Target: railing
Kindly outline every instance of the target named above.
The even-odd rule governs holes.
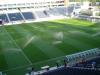
[[[93,16],[81,15],[76,15],[75,18],[86,20],[91,21],[95,23],[96,23],[100,22],[100,16]]]
[[[100,56],[100,49],[99,48],[95,48],[93,49],[92,49],[85,51],[77,53],[71,55],[67,55],[65,58],[65,59],[69,66],[70,64],[70,66],[75,64],[76,64],[76,63],[84,61],[89,60],[98,56],[99,54]]]
[[[66,67],[71,67],[75,64],[83,60],[84,59],[88,61],[90,59],[96,58],[96,57],[100,55],[100,49],[99,48],[95,48],[93,49],[92,49],[85,51],[73,54],[65,56],[66,63],[67,63]],[[58,68],[57,66],[51,67],[47,65],[40,68],[42,69],[42,70],[34,72],[33,70],[31,73],[31,75],[40,75],[46,72],[56,70],[60,68],[65,67],[65,65],[60,65]],[[87,68],[85,68],[85,69],[89,69]],[[26,75],[28,74],[29,75],[28,72]],[[64,59],[64,58],[63,57],[63,59]],[[65,63],[65,62],[64,61],[64,63]],[[74,66],[74,68],[75,68],[75,67]],[[77,68],[77,67],[76,66],[76,68]],[[84,68],[83,68],[83,69],[84,69]]]

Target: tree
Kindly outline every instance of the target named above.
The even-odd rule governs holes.
[[[92,3],[91,4],[92,6],[96,4],[96,0],[87,0]]]
[[[91,2],[92,5],[95,5],[100,11],[100,0],[89,0],[87,1]],[[97,2],[97,3],[96,4],[96,2]],[[99,11],[99,13],[100,13],[100,12]]]

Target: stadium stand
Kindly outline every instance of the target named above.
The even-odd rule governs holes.
[[[51,67],[47,65],[47,66],[42,67],[43,70],[37,72],[33,71],[32,70],[32,74],[31,71],[29,75],[100,75],[100,49],[98,48],[94,48],[96,49],[92,49],[82,52],[76,53],[71,55],[67,55],[64,60],[64,62],[63,60],[64,64],[60,66],[59,67],[59,63],[55,63],[57,64],[56,67],[48,68]]]
[[[100,57],[99,57],[92,59],[88,61],[83,61],[85,62],[78,63],[72,67],[77,67],[90,68],[94,68],[99,69],[100,67]]]
[[[3,10],[3,14],[0,15],[0,20],[2,16],[3,16],[2,20],[4,21],[4,25],[9,25],[14,24],[18,23],[17,24],[25,22],[26,23],[30,22],[46,20],[48,19],[48,20],[52,18],[59,18],[59,20],[62,16],[64,19],[66,15],[64,14],[66,14],[65,9],[68,5],[67,0],[48,0],[44,1],[40,0],[25,0],[25,2],[23,1],[18,2],[17,0],[13,1],[11,0],[7,1],[9,0],[2,0],[0,3],[0,9],[1,13]],[[57,9],[58,8],[60,9]]]
[[[27,9],[22,10],[20,9],[21,10],[15,9],[13,10],[7,10],[3,12],[6,14],[0,14],[0,20],[1,18],[3,22],[6,23],[14,23],[12,24],[19,22],[23,21],[23,22],[28,21],[32,20],[30,21],[38,20],[39,22],[39,19],[44,18],[45,19],[57,17],[58,19],[60,16],[65,17],[66,15],[66,9],[68,8],[64,7],[60,8],[62,7],[58,8],[60,7],[57,8],[51,8],[43,10],[36,10],[32,9],[29,11],[27,11]],[[12,13],[11,11],[12,11],[14,12]]]
[[[54,16],[60,16],[61,15],[57,9],[55,8],[50,8],[48,11],[49,15]]]
[[[90,60],[79,63],[78,63],[75,65],[71,67],[60,67],[57,69],[48,71],[41,74],[42,75],[100,75],[100,56],[98,55],[99,56]]]
[[[59,68],[55,70],[46,72],[40,75],[100,75],[100,70],[94,69],[90,69],[80,68],[66,67],[61,67],[63,68]]]
[[[46,72],[40,75],[100,75],[100,70],[95,69],[91,69],[79,68],[67,67],[64,67],[57,69],[53,71]]]
[[[33,13],[31,12],[22,12],[23,17],[24,15],[25,20],[31,20],[35,19],[35,17]]]
[[[20,13],[8,13],[8,14],[10,21],[19,21],[23,20],[23,19]]]
[[[0,24],[3,24],[1,18],[0,20]]]
[[[12,22],[11,23],[16,21],[17,22],[26,20],[27,21],[31,20],[33,21],[38,19],[38,20],[42,18],[45,19],[57,17],[58,19],[61,16],[65,17],[70,16],[71,16],[73,12],[75,9],[79,9],[81,7],[79,6],[80,7],[71,6],[67,6],[65,2],[67,1],[65,0],[60,0],[62,1],[56,0],[43,0],[45,1],[39,0],[41,1],[37,0],[32,0],[29,2],[28,0],[24,3],[25,2],[19,3],[16,2],[11,4],[11,3],[4,2],[3,4],[0,4],[0,10],[3,10],[4,12],[0,14],[0,23],[1,25],[4,21],[4,23],[8,23]],[[48,65],[44,67],[42,67],[42,69],[46,68],[46,72],[43,72],[39,74],[38,72],[38,74],[34,74],[34,70],[30,73],[32,74],[26,74],[29,75],[100,75],[100,56],[99,58],[100,54],[100,49],[98,48],[94,48],[96,49],[93,49],[86,51],[70,55],[65,56],[64,63],[64,65],[60,66],[59,66],[58,62],[57,65],[56,69],[49,70],[49,66]],[[88,16],[82,15],[78,15],[80,16],[76,16],[79,17],[81,19],[86,19],[84,20],[91,18]],[[100,21],[100,17],[96,17],[96,20]],[[27,11],[28,9],[31,11]],[[1,71],[0,74],[1,75],[2,75]],[[95,18],[93,17],[92,17],[93,19]],[[25,11],[23,11],[24,9]],[[37,15],[37,19],[36,17]],[[40,21],[42,21],[41,19]]]
[[[48,16],[49,16],[49,13],[45,10],[44,9],[43,13]]]
[[[6,14],[0,14],[0,19],[4,22],[8,23],[9,22],[7,17]]]
[[[70,55],[67,55],[66,57],[66,61],[71,63],[68,64],[72,65],[77,63],[80,62],[86,61],[98,56],[100,53],[100,49],[98,48],[94,48],[96,49],[93,49],[82,52]]]
[[[65,15],[66,15],[67,9],[66,7],[59,7],[57,8],[56,8],[60,14]]]
[[[73,14],[74,8],[73,6],[68,6],[66,9],[66,14],[67,16],[71,16],[72,12]],[[63,13],[63,12],[62,11],[62,13]],[[65,14],[65,13],[64,12],[64,14]]]
[[[50,17],[45,13],[43,12],[45,11],[35,11],[35,12],[38,16],[39,18],[43,18]]]

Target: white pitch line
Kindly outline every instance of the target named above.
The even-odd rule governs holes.
[[[95,37],[100,35],[100,32],[96,33],[91,36]]]
[[[26,66],[21,66],[9,69],[3,71],[1,72],[6,72],[15,70],[23,68],[30,66],[32,65],[24,65]]]
[[[25,58],[26,60],[27,58],[27,60],[30,64],[31,65],[22,66],[13,68],[3,71],[4,72],[10,71],[23,68],[26,67],[38,64],[45,62],[51,61],[59,58],[64,57],[64,56],[54,58],[43,61],[37,62],[32,64],[32,63],[29,59],[25,54],[22,49],[18,46],[16,42],[12,37],[7,31],[5,28],[4,29],[8,34],[9,36],[16,45],[19,49],[20,48],[22,53]],[[55,60],[55,62],[56,62],[56,61]]]
[[[16,42],[12,37],[7,31],[5,28],[4,29],[8,35],[12,40],[15,44],[21,51],[21,52],[25,58],[30,64],[31,66],[32,64],[32,63],[23,51],[17,44]]]
[[[28,39],[25,43],[23,47],[24,48],[29,44],[30,44],[32,40],[35,40],[35,36],[33,36],[29,38]]]
[[[35,65],[40,64],[46,62],[55,60],[61,58],[66,56],[60,56],[62,57],[58,57],[46,60],[34,63],[32,64]],[[26,66],[22,66],[13,68],[6,70],[2,71],[5,72],[11,71],[19,69],[26,67],[33,66],[31,65],[24,65]],[[55,62],[56,62],[57,61],[55,61]]]
[[[6,72],[15,70],[20,69],[26,67],[28,67],[33,66],[31,65],[24,65],[26,66],[22,66],[13,68],[6,70],[5,70],[1,72]],[[44,61],[36,62],[38,63],[34,63],[32,64],[34,65],[39,64],[41,63],[50,61],[58,59],[59,58],[66,57],[64,56],[60,56],[62,57],[58,57],[50,59]],[[56,62],[57,61],[55,61],[55,62]]]

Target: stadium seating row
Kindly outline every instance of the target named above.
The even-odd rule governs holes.
[[[50,68],[50,66],[46,65],[48,66],[43,66],[41,69],[43,70],[36,72],[32,69],[28,75],[38,75],[36,74],[43,75],[100,75],[100,49],[99,48],[95,48],[93,49],[92,49],[85,51],[77,53],[71,55],[67,55],[64,60],[63,63],[64,61],[63,65],[59,65],[59,63],[56,63],[56,67]],[[69,63],[76,61],[74,60],[78,61],[75,59],[77,59],[81,58],[79,59],[84,58],[84,61],[77,62],[73,63],[75,64],[69,65]],[[31,74],[32,73],[34,74]]]
[[[74,66],[70,67],[60,67],[57,69],[48,71],[42,74],[43,75],[100,75],[100,66],[98,68],[97,65],[100,65],[100,59],[99,54],[98,57],[92,59],[84,62],[78,63]],[[91,65],[90,66],[90,67],[87,66]],[[82,66],[78,66],[81,65],[82,65]],[[94,64],[94,68],[93,66]],[[84,65],[84,68],[83,66]]]
[[[32,12],[22,12],[22,13],[24,17],[23,19],[22,15],[19,13],[8,13],[7,15],[5,14],[0,14],[0,19],[5,22],[8,23],[10,18],[10,21],[19,21],[24,20],[25,17],[26,20],[34,19],[34,16]],[[8,15],[9,19],[7,17]]]
[[[69,67],[65,68],[67,67],[64,67],[51,71],[43,73],[42,75],[100,75],[100,70],[92,69],[77,68]]]
[[[71,11],[69,8],[71,7],[65,8],[67,7],[61,7],[59,8],[50,8],[46,10],[34,11],[34,14],[33,11],[24,11],[24,12],[21,10],[18,11],[18,9],[15,10],[18,12],[12,12],[14,13],[10,12],[10,13],[6,11],[5,13],[1,13],[0,16],[0,21],[1,19],[4,23],[8,23],[16,21],[22,21],[29,20],[33,20],[37,18],[37,19],[42,18],[46,18],[54,16],[67,16],[65,15],[69,13],[70,14],[71,13],[73,9]],[[67,13],[67,11],[69,11],[70,10],[70,12]],[[37,17],[36,18],[36,16],[37,16]]]
[[[95,58],[92,60],[87,61],[75,64],[73,67],[77,67],[90,68],[94,68],[99,69],[100,67],[100,56],[99,58]],[[94,65],[94,66],[93,67],[93,65]]]

